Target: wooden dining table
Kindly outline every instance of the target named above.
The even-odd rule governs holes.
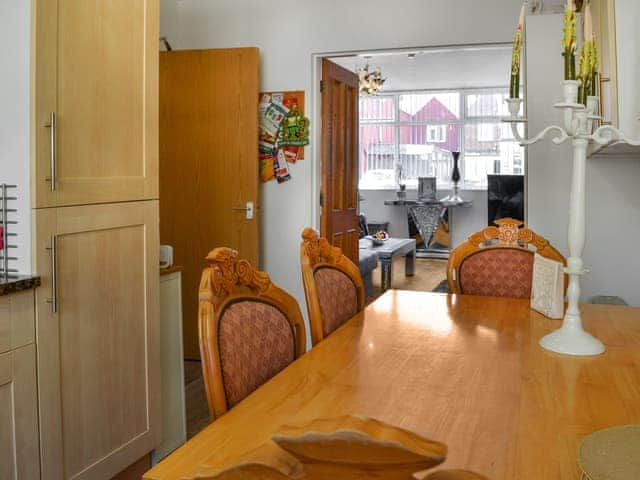
[[[581,439],[595,431],[617,425],[640,423],[640,309],[605,305],[581,305],[584,327],[605,343],[606,353],[591,357],[571,357],[548,352],[538,345],[539,338],[562,325],[531,310],[527,300],[508,299],[389,290],[359,314],[145,474],[146,480],[169,480],[209,473],[236,461],[271,438],[281,425],[352,414],[369,416],[446,444],[449,452],[444,467],[469,469],[493,479],[536,480],[546,479],[579,480],[577,453]]]

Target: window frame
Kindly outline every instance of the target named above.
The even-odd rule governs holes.
[[[359,120],[359,128],[364,125],[371,126],[386,126],[393,125],[395,132],[395,145],[394,150],[396,172],[400,162],[400,131],[402,126],[423,126],[426,130],[429,126],[446,125],[454,125],[458,127],[458,141],[462,158],[466,158],[466,125],[490,124],[495,123],[501,124],[503,120],[510,118],[508,114],[492,116],[471,116],[467,114],[467,99],[471,95],[499,93],[508,95],[509,86],[492,86],[491,87],[426,89],[406,91],[399,91],[381,92],[375,96],[393,98],[395,119],[390,120],[368,119]],[[400,97],[404,95],[421,94],[437,94],[439,93],[455,93],[459,95],[459,113],[457,119],[421,121],[400,121]],[[474,184],[467,184],[464,161],[459,164],[461,175],[460,187],[464,190],[475,190],[482,191],[487,190],[487,185],[478,186]],[[523,147],[520,168],[523,176],[526,176],[527,152]],[[452,181],[445,184],[439,184],[438,188],[447,189],[452,188]],[[390,187],[378,187],[383,191]],[[407,185],[408,190],[417,188]],[[366,94],[360,96],[366,98]],[[517,140],[512,141],[517,144]]]

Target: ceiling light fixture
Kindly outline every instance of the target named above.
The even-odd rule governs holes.
[[[358,68],[357,72],[359,79],[359,89],[360,93],[364,93],[370,95],[376,95],[381,90],[386,79],[382,77],[380,69],[369,72],[369,66],[368,64],[364,67]]]

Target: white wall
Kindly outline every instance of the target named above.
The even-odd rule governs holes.
[[[161,22],[163,35],[167,35],[174,49],[256,46],[260,48],[262,62],[261,81],[263,90],[304,89],[307,93],[307,115],[314,119],[311,101],[315,90],[312,84],[312,54],[321,53],[460,44],[511,42],[521,0],[348,0],[274,0],[270,1],[256,0],[211,1],[195,0],[162,0]],[[284,184],[268,183],[263,188],[262,217],[263,267],[278,284],[295,295],[302,306],[304,301],[299,264],[299,241],[302,228],[314,224],[312,191],[317,145],[311,145],[306,151],[306,160],[291,167],[293,180]],[[319,126],[312,123],[312,130]]]
[[[30,164],[29,128],[30,88],[30,51],[31,19],[30,0],[0,0],[0,183],[4,183],[18,185],[19,189],[9,191],[17,193],[19,200],[8,205],[18,209],[17,218],[19,225],[10,227],[10,231],[18,232],[17,240],[10,241],[19,245],[19,249],[11,251],[11,255],[19,258],[19,262],[11,262],[10,267],[17,268],[20,273],[31,273],[30,250],[30,182],[29,178]]]
[[[640,258],[637,247],[640,231],[640,154],[632,158],[590,158],[587,164],[587,240],[584,256],[585,266],[592,271],[582,279],[582,299],[587,300],[596,294],[617,295],[634,305],[640,305]],[[570,145],[556,146],[548,140],[530,147],[528,161],[528,219],[530,227],[547,238],[567,256],[567,236],[568,211],[572,156]],[[562,59],[558,53],[562,24],[561,15],[529,17],[527,25],[527,58],[528,66],[527,89],[529,133],[536,133],[551,123],[561,124],[562,120],[552,104],[560,99],[561,93],[559,83],[562,77]]]

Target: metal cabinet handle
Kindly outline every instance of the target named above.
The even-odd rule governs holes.
[[[58,309],[57,288],[57,239],[55,235],[51,236],[50,243],[50,247],[46,247],[51,253],[51,284],[52,296],[46,302],[50,304],[52,313],[57,313]]]
[[[56,142],[57,132],[57,125],[56,116],[55,112],[50,112],[50,118],[49,123],[44,126],[50,129],[50,176],[45,179],[46,181],[50,182],[50,186],[52,191],[56,191],[56,174],[57,152]]]

